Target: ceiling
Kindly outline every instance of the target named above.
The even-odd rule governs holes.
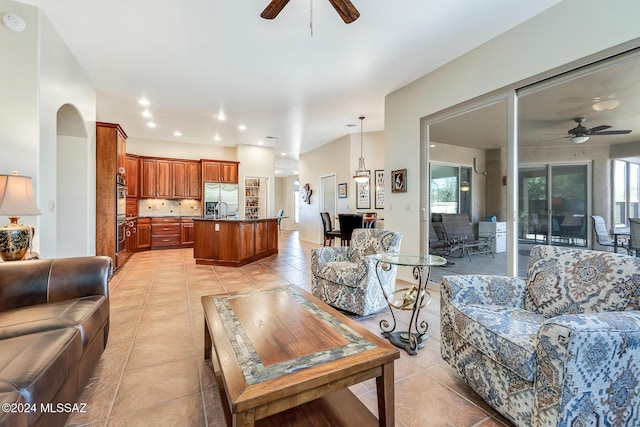
[[[365,115],[364,131],[382,130],[384,126],[384,96],[556,4],[561,0],[460,0],[453,2],[430,0],[352,0],[362,16],[355,22],[346,26],[327,0],[291,1],[274,21],[264,20],[259,16],[269,1],[187,0],[179,2],[166,0],[111,1],[61,0],[22,0],[42,8],[97,89],[97,120],[122,124],[129,137],[216,145],[257,144],[271,145],[282,160],[297,160],[299,154],[358,130],[346,124],[357,124],[359,116]],[[138,99],[147,97],[155,128],[149,128]],[[215,118],[221,111],[227,117],[224,122]]]
[[[518,143],[524,146],[538,146],[546,148],[560,147],[573,144],[566,137],[569,129],[576,127],[575,118],[585,117],[584,127],[593,127],[609,124],[611,130],[631,129],[632,133],[625,135],[593,136],[584,144],[593,145],[610,145],[640,142],[640,60],[628,60],[568,81],[561,81],[543,89],[519,97],[518,106]],[[431,127],[430,134],[432,142],[486,149],[506,147],[506,139],[507,109],[504,101],[438,123]],[[603,106],[615,108],[596,112],[597,102],[608,102]]]

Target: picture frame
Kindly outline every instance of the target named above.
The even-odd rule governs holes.
[[[347,198],[347,183],[339,183],[338,186],[338,198]]]
[[[363,183],[356,183],[356,209],[371,209],[370,194],[370,176],[367,181]]]
[[[375,197],[374,199],[375,205],[375,209],[384,209],[385,188],[385,175],[384,170],[375,170],[374,173]]]
[[[399,193],[407,191],[406,184],[406,179],[407,169],[392,170],[391,174],[391,187],[392,193]]]

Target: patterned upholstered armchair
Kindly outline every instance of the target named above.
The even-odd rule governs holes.
[[[311,253],[312,291],[314,295],[332,306],[361,316],[370,314],[381,310],[387,306],[386,302],[376,275],[376,262],[367,255],[382,253],[399,253],[401,242],[401,234],[380,229],[355,229],[352,235],[350,247],[325,247],[317,249],[313,249]],[[394,290],[397,271],[397,267],[393,266],[389,271],[379,271],[382,284],[388,296]]]
[[[640,259],[619,254],[545,246],[533,246],[526,279],[500,276],[445,276],[442,280],[441,322],[441,354],[487,403],[518,426],[640,426]]]

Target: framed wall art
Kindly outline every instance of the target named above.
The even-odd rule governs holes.
[[[338,198],[347,198],[347,183],[341,183],[339,184],[338,185]]]
[[[375,200],[374,198],[375,205],[375,209],[384,209],[384,201],[385,195],[384,191],[385,183],[385,175],[384,170],[375,170],[374,176],[375,190]]]
[[[369,180],[363,183],[356,183],[357,192],[356,197],[357,197],[356,204],[356,209],[371,209],[370,196],[370,177]]]
[[[406,177],[407,169],[400,169],[398,170],[393,170],[391,173],[391,185],[392,193],[407,192],[406,185]]]

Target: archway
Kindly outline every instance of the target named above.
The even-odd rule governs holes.
[[[76,107],[70,104],[64,104],[57,112],[56,174],[56,206],[48,208],[55,208],[56,214],[56,257],[82,256],[91,254],[88,222],[89,218],[89,175],[89,140],[84,121]]]

